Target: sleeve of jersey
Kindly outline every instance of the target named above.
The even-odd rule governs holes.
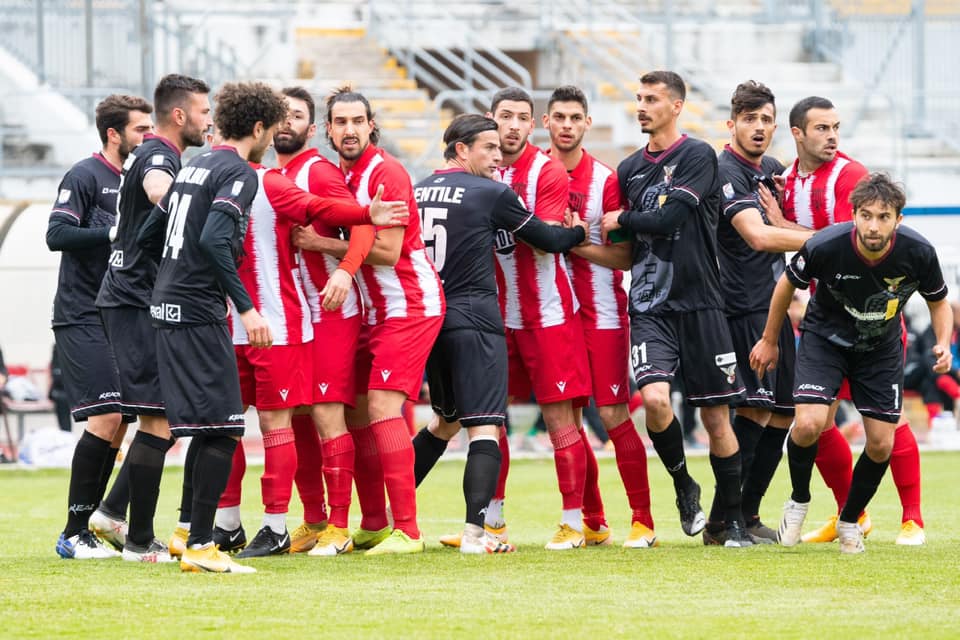
[[[679,162],[674,172],[667,195],[667,202],[678,199],[692,209],[699,206],[702,199],[708,196],[710,190],[715,188],[718,171],[718,160],[712,149],[708,147],[700,147],[688,160]]]
[[[721,186],[722,203],[721,208],[724,217],[730,220],[739,213],[748,209],[759,209],[759,205],[753,192],[752,185],[747,185],[742,174],[738,172],[726,171],[723,166],[719,166],[719,174]]]
[[[382,201],[400,201],[407,202],[411,217],[420,215],[413,194],[413,189],[410,177],[399,163],[393,162],[383,162],[373,170],[369,181],[368,194],[371,200],[376,194],[378,188],[382,183],[384,190],[382,197]]]
[[[311,165],[309,177],[309,189],[311,193],[331,198],[355,200],[354,196],[347,187],[344,176],[340,169],[329,162],[320,160]]]
[[[235,220],[240,221],[251,205],[259,187],[259,181],[253,169],[245,164],[246,171],[234,171],[222,181],[222,185],[215,195],[209,211],[219,211],[230,216]],[[289,184],[295,189],[295,185]]]
[[[616,173],[611,172],[604,184],[603,191],[603,212],[614,211],[625,207],[626,203],[621,191]]]
[[[179,169],[179,159],[171,149],[159,150],[151,155],[149,159],[142,165],[142,175],[140,176],[141,182],[149,172],[156,170],[160,170],[175,178]]]
[[[82,177],[72,170],[64,176],[59,186],[57,199],[50,213],[46,238],[48,248],[52,251],[65,251],[86,249],[109,243],[109,227],[88,228],[80,226],[87,217],[87,213],[96,203],[90,187],[93,183],[92,176]]]
[[[806,289],[809,287],[811,280],[815,276],[811,274],[811,258],[814,253],[811,249],[808,242],[796,253],[786,267],[785,274],[794,287],[802,289]]]
[[[927,268],[925,269],[920,281],[919,292],[922,297],[929,302],[936,302],[945,298],[948,292],[948,288],[944,280],[940,264],[935,250],[930,246],[926,247],[927,264]]]
[[[566,210],[569,204],[569,179],[562,165],[557,161],[550,161],[544,165],[538,179],[536,198],[536,204],[533,211],[536,217],[546,222],[563,222]]]
[[[847,222],[852,220],[852,205],[850,201],[850,197],[857,184],[868,175],[867,169],[861,164],[857,162],[849,162],[841,171],[836,183],[835,188],[834,223]]]
[[[338,268],[345,270],[352,276],[354,276],[371,251],[376,239],[376,231],[374,227],[369,225],[359,225],[351,228],[349,242],[347,251],[343,259],[339,262]]]
[[[154,208],[141,228],[136,239],[137,244],[142,248],[145,254],[157,263],[161,260],[167,223],[167,196],[164,196]]]
[[[582,227],[571,229],[556,225],[550,225],[540,220],[525,209],[517,195],[507,188],[498,198],[494,211],[494,218],[496,226],[510,230],[519,239],[541,250],[553,253],[566,252],[584,240],[584,235]]]
[[[239,313],[243,313],[254,307],[239,277],[233,252],[233,240],[240,220],[228,211],[212,208],[202,229],[199,241],[199,248],[209,263],[216,279],[224,291],[234,303]]]

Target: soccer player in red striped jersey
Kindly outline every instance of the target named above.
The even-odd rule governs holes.
[[[548,153],[563,164],[569,175],[569,207],[590,225],[591,244],[574,248],[567,258],[575,294],[580,304],[580,314],[589,361],[593,393],[600,417],[613,442],[618,466],[632,512],[631,531],[624,545],[629,548],[646,548],[657,544],[650,507],[650,496],[645,448],[630,417],[628,406],[629,386],[628,377],[629,337],[626,293],[623,287],[623,273],[617,266],[630,262],[630,246],[628,242],[608,243],[602,242],[600,223],[605,212],[622,210],[623,200],[615,171],[590,155],[583,147],[583,139],[591,124],[586,95],[577,87],[565,86],[554,90],[542,122],[550,135],[551,147]],[[584,497],[584,518],[591,530],[596,528],[594,506],[599,504],[602,518],[602,506],[597,489],[597,465],[585,433],[581,431],[587,456],[588,474]]]
[[[840,120],[832,102],[825,98],[812,96],[798,102],[791,110],[789,122],[796,144],[798,157],[784,175],[783,216],[788,222],[819,230],[833,224],[852,220],[851,194],[856,185],[869,174],[864,166],[839,151]],[[893,480],[897,487],[903,509],[901,533],[897,540],[900,544],[923,544],[925,538],[921,508],[921,482],[919,452],[915,437],[906,419],[903,415],[895,433],[895,441],[890,463]],[[836,402],[830,416],[830,426],[819,437],[816,465],[825,482],[834,494],[839,510],[845,503],[850,490],[853,467],[852,454],[848,443],[835,424]],[[832,517],[821,527],[805,535],[803,542],[830,542],[836,539],[836,517]],[[866,535],[872,528],[872,523],[865,512],[859,521]],[[849,386],[845,384],[838,395],[842,399],[850,399]]]
[[[410,176],[398,161],[376,145],[380,136],[367,98],[348,87],[340,87],[327,98],[327,138],[339,156],[347,187],[361,205],[368,204],[379,185],[383,185],[385,199],[407,201],[411,216],[406,227],[378,228],[376,242],[357,275],[366,311],[365,330],[357,352],[357,381],[366,387],[356,400],[356,409],[345,414],[357,450],[355,477],[362,514],[361,526],[352,536],[354,548],[367,549],[370,555],[423,552],[424,544],[416,520],[415,454],[402,410],[406,399],[418,395],[427,358],[442,325],[445,306],[442,286],[434,266],[425,253]],[[393,515],[393,532],[389,529],[383,493],[384,484]],[[337,241],[345,251],[347,241]]]
[[[586,404],[591,393],[587,356],[578,311],[579,305],[571,284],[565,260],[557,254],[541,254],[525,243],[516,243],[512,234],[500,233],[497,242],[497,277],[506,329],[509,360],[509,394],[511,399],[524,400],[532,394],[537,398],[554,448],[554,458],[562,501],[562,518],[558,529],[545,548],[553,550],[580,548],[587,544],[601,544],[609,541],[610,533],[602,514],[602,505],[597,505],[592,521],[584,524],[584,493],[587,474],[587,456],[581,431],[574,408]],[[503,159],[499,174],[500,181],[510,184],[529,210],[546,223],[563,224],[569,200],[567,174],[563,166],[528,141],[535,125],[532,98],[522,89],[514,87],[501,90],[494,95],[488,116],[498,123]],[[505,480],[509,464],[501,466],[501,480],[486,515],[486,525],[505,529],[502,514]],[[505,450],[506,438],[502,431],[501,446]]]
[[[298,463],[295,479],[304,507],[304,522],[291,535],[291,552],[308,552],[312,555],[336,555],[351,551],[353,543],[347,528],[356,457],[360,454],[346,425],[344,407],[354,408],[356,395],[354,361],[362,319],[362,307],[358,290],[353,278],[372,248],[375,238],[375,229],[368,225],[350,227],[349,246],[337,252],[341,230],[314,219],[313,224],[295,228],[294,241],[301,250],[300,270],[314,328],[313,381],[310,415],[295,416],[293,426],[296,437]],[[278,132],[275,146],[282,171],[303,190],[315,194],[355,201],[339,168],[306,144],[316,134],[314,99],[302,86],[283,89],[290,111],[285,127]],[[329,523],[324,502],[324,479],[327,485],[330,505]]]

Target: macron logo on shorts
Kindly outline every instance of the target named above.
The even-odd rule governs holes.
[[[393,371],[384,369],[382,370],[381,371],[381,375],[384,382],[387,382],[389,378]]]
[[[618,394],[619,393],[620,385],[618,384],[614,384],[609,386],[614,395]]]
[[[328,383],[319,383],[318,386],[322,394],[325,395],[329,386]]]
[[[279,392],[281,396],[283,401],[286,401],[288,396],[289,390],[290,389],[280,389]]]
[[[559,381],[555,383],[557,387],[560,391],[562,393],[565,391],[566,381]]]

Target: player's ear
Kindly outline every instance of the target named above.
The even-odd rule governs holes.
[[[586,115],[585,120],[586,125],[586,129],[589,130],[592,125],[592,116],[588,115]]]
[[[734,120],[729,119],[726,121],[726,125],[731,135],[734,133],[734,127],[735,123]]]
[[[312,139],[316,135],[318,126],[315,122],[308,127],[307,134],[308,140]]]

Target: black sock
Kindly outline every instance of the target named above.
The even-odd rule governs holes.
[[[227,436],[195,436],[199,443],[193,473],[193,502],[191,512],[191,527],[187,545],[204,544],[212,541],[215,514],[219,500],[226,487],[231,470],[234,452],[237,446],[237,441]]]
[[[763,426],[741,415],[735,415],[732,425],[733,430],[738,440],[740,454],[742,467],[741,474],[741,480],[745,479],[747,472],[752,466],[757,445],[765,429]]]
[[[860,515],[874,495],[889,465],[889,459],[879,463],[871,460],[864,451],[854,467],[850,491],[846,502],[839,516],[839,520],[846,522],[857,522]]]
[[[466,506],[466,513],[465,522],[483,527],[485,511],[496,489],[501,463],[501,455],[498,442],[486,440],[470,442],[463,479],[463,489]]]
[[[102,501],[111,477],[116,461],[120,449],[111,447],[105,460],[101,471],[100,482],[98,488],[97,501],[98,503]]]
[[[85,430],[76,445],[72,460],[70,482],[68,492],[68,517],[63,533],[68,539],[88,527],[89,518],[97,506],[97,492],[100,486],[101,471],[105,460],[110,454],[110,442],[102,439]]]
[[[448,441],[438,438],[428,430],[425,426],[416,435],[413,439],[413,444],[415,455],[414,469],[416,486],[418,487],[445,451]]]
[[[817,442],[805,448],[798,445],[788,436],[787,441],[787,454],[792,486],[791,500],[800,503],[809,503],[811,499],[810,488],[810,482],[815,459],[817,454]]]
[[[739,451],[728,457],[720,457],[710,454],[710,461],[716,481],[716,496],[719,500],[720,514],[727,525],[736,520],[741,520],[741,483],[740,479],[741,465],[741,460]]]
[[[130,501],[129,472],[129,454],[123,462],[115,480],[108,494],[103,498],[99,509],[111,517],[117,519],[126,520],[127,512]]]
[[[142,431],[138,431],[131,444],[128,454],[129,468],[130,514],[127,541],[138,547],[147,547],[155,538],[153,525],[166,451],[170,448],[170,439],[160,438]]]
[[[190,444],[187,450],[184,462],[181,501],[179,509],[179,522],[190,522],[191,520],[193,497],[193,477],[197,456],[200,447],[198,438],[191,438]]]
[[[771,426],[767,426],[763,431],[757,444],[752,465],[748,468],[744,465],[743,489],[742,494],[742,508],[745,522],[749,523],[759,516],[759,509],[761,501],[766,492],[780,462],[784,443],[788,430]]]
[[[685,488],[692,483],[692,479],[689,475],[685,459],[683,444],[683,433],[678,420],[675,416],[667,429],[661,432],[655,432],[648,429],[648,434],[659,457],[673,479],[674,485],[677,490]]]

